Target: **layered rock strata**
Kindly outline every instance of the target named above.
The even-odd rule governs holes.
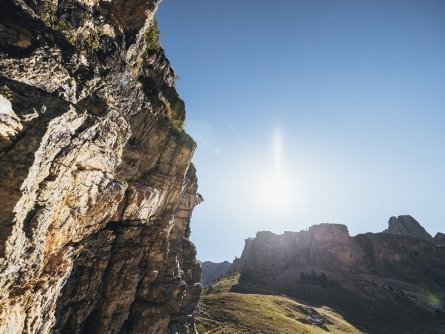
[[[307,231],[295,232],[286,232],[282,235],[277,235],[270,232],[258,232],[255,238],[247,240],[241,258],[235,261],[234,265],[241,273],[239,286],[235,290],[241,292],[258,292],[290,295],[310,305],[327,305],[343,315],[347,321],[365,332],[374,333],[445,333],[445,248],[431,241],[399,234],[381,233],[368,233],[350,237],[346,226],[334,224],[321,224],[310,227]]]
[[[202,199],[197,192],[197,181],[191,160],[196,144],[182,129],[185,113],[184,104],[174,88],[175,74],[158,43],[158,32],[154,16],[159,1],[147,0],[57,0],[1,0],[0,25],[0,281],[0,333],[194,333],[194,313],[199,298],[201,269],[195,258],[195,247],[189,240],[192,209]]]

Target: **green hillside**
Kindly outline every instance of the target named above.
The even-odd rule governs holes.
[[[251,333],[260,334],[284,334],[305,333],[309,334],[328,333],[362,333],[348,323],[338,314],[326,307],[309,307],[284,296],[249,294],[230,292],[232,286],[238,283],[238,275],[233,275],[217,282],[204,291],[201,299],[199,312],[196,321],[199,334],[246,334]]]

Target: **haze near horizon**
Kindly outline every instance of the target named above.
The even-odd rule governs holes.
[[[346,224],[351,234],[383,231],[390,216],[409,214],[418,220],[430,234],[445,230],[442,220],[445,215],[444,199],[445,183],[443,176],[445,169],[445,94],[445,5],[444,1],[422,0],[387,1],[377,0],[349,1],[306,0],[296,1],[189,1],[169,0],[162,3],[157,16],[161,32],[161,43],[178,74],[177,89],[186,103],[188,131],[199,144],[194,159],[198,171],[199,189],[205,200],[195,211],[192,220],[192,237],[201,260],[224,261],[240,255],[246,239],[262,229],[280,233],[286,230],[297,231],[322,222]]]

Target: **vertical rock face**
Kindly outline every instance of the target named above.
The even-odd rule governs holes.
[[[294,232],[286,232],[282,235],[277,235],[271,232],[258,232],[255,239],[246,239],[246,244],[240,259],[237,259],[234,264],[235,267],[242,267],[244,271],[264,271],[259,277],[267,277],[268,274],[276,276],[276,280],[281,273],[286,275],[289,270],[293,271],[293,268],[305,268],[310,270],[312,265],[320,266],[329,270],[353,270],[363,264],[363,252],[353,241],[349,234],[346,226],[338,224],[321,224],[310,227],[308,231]]]
[[[158,31],[153,17],[159,2],[152,0],[44,0],[1,0],[0,27],[0,283],[0,333],[194,333],[193,315],[199,299],[201,269],[195,258],[195,247],[189,240],[192,209],[202,199],[197,192],[197,181],[191,159],[196,144],[182,129],[185,114],[183,101],[179,98],[174,87],[175,74],[158,43]]]

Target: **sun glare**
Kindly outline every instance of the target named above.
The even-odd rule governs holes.
[[[291,209],[294,199],[294,187],[292,178],[284,173],[283,166],[283,140],[281,132],[278,127],[274,132],[272,144],[272,163],[266,167],[258,181],[260,190],[257,195],[259,195],[259,201],[263,209],[272,210],[275,212],[287,210]],[[254,188],[258,189],[258,186]]]
[[[292,203],[291,199],[292,195],[291,186],[289,181],[282,177],[278,177],[274,174],[273,176],[264,178],[260,195],[262,204],[269,209],[278,210],[282,210],[289,209]]]

